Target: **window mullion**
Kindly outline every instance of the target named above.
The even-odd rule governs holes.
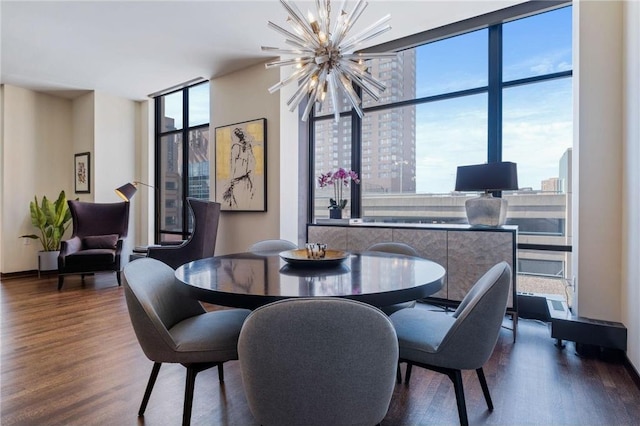
[[[489,39],[488,47],[489,51],[488,70],[488,80],[489,84],[488,97],[488,131],[487,162],[498,162],[502,160],[502,58],[502,25],[498,24],[489,27],[488,35]]]

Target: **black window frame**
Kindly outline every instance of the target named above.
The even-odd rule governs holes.
[[[488,75],[488,82],[487,86],[390,103],[363,108],[364,113],[408,106],[412,106],[477,94],[488,94],[488,119],[487,162],[502,162],[502,94],[504,89],[512,87],[569,77],[573,77],[573,70],[554,73],[502,82],[502,25],[508,22],[572,5],[571,0],[551,0],[549,1],[531,1],[465,20],[379,45],[366,50],[368,52],[381,52],[400,51],[485,28],[489,30]],[[333,114],[317,116],[313,108],[307,123],[307,135],[309,143],[308,168],[308,176],[307,223],[314,223],[315,184],[315,123],[333,119]],[[362,175],[362,121],[353,108],[340,113],[340,120],[351,119],[351,169]],[[351,217],[362,217],[362,192],[361,185],[350,185],[350,197]],[[358,86],[354,86],[359,96],[362,94]],[[501,192],[495,192],[494,196],[501,196]]]
[[[189,126],[189,90],[200,85],[209,84],[209,79],[192,84],[182,86],[174,90],[167,91],[157,95],[154,99],[154,130],[155,138],[154,142],[155,156],[154,161],[155,169],[154,184],[155,188],[161,188],[162,182],[161,172],[162,168],[161,145],[163,137],[180,134],[182,138],[182,168],[183,172],[181,184],[182,196],[181,202],[182,226],[181,231],[162,230],[161,206],[163,202],[162,191],[156,191],[154,204],[157,213],[154,220],[154,243],[161,244],[161,235],[177,235],[185,241],[191,234],[189,229],[191,221],[187,198],[189,194],[189,134],[194,131],[210,127],[210,120],[205,123]],[[163,97],[171,95],[177,93],[182,93],[182,129],[163,131],[162,126],[163,121],[161,103]]]

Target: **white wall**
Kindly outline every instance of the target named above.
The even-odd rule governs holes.
[[[263,63],[237,72],[211,80],[211,114],[210,129],[211,187],[213,192],[215,185],[215,128],[240,122],[262,118],[267,118],[267,212],[222,212],[220,220],[217,239],[216,254],[224,254],[246,250],[248,246],[257,240],[279,238],[280,230],[280,183],[281,175],[280,152],[281,147],[280,112],[280,98],[278,94],[270,95],[267,89],[279,80],[278,70],[266,70]],[[297,179],[296,164],[281,164],[286,170],[290,170],[291,179]],[[297,203],[290,207],[297,210]],[[216,196],[212,192],[211,200]]]
[[[136,165],[137,125],[136,121],[139,107],[137,102],[99,92],[94,92],[95,123],[94,156],[92,160],[94,167],[93,174],[95,177],[93,185],[94,200],[98,203],[107,203],[122,202],[114,190],[124,184],[135,180],[136,174]],[[122,265],[126,264],[134,244],[135,230],[138,226],[135,213],[130,210],[129,229],[129,236],[125,241],[122,254]]]
[[[154,110],[153,101],[138,102],[136,122],[137,124],[136,131],[138,143],[135,148],[136,168],[136,180],[153,186],[155,169],[154,164],[155,153],[154,138]],[[155,196],[154,189],[140,185],[131,206],[132,212],[130,213],[136,217],[136,222],[140,224],[135,231],[135,235],[130,235],[133,245],[148,245],[154,243],[154,224],[153,217],[155,209],[154,204]]]
[[[574,235],[574,254],[577,258],[577,312],[580,316],[621,322],[621,284],[622,216],[621,208],[622,196],[622,124],[623,110],[622,65],[623,61],[622,38],[622,2],[574,2],[574,52],[575,134],[574,171],[577,175],[573,192],[577,195],[577,207],[574,211],[574,226],[578,227]]]
[[[3,115],[2,154],[2,197],[0,204],[2,221],[0,225],[2,229],[0,271],[6,273],[37,269],[37,251],[42,250],[39,241],[20,239],[19,235],[37,233],[30,221],[29,204],[37,194],[39,200],[44,195],[52,199],[56,199],[61,189],[66,191],[67,197],[73,196],[73,189],[69,176],[73,176],[73,162],[71,124],[72,117],[71,104],[69,100],[32,91],[14,86],[4,85],[2,111]]]
[[[37,233],[30,222],[29,203],[35,195],[54,198],[64,189],[68,199],[78,198],[83,201],[108,202],[120,201],[113,189],[134,179],[137,162],[136,146],[140,145],[140,128],[138,122],[141,105],[137,102],[98,93],[90,93],[71,100],[37,92],[5,84],[2,88],[2,133],[0,139],[1,182],[0,199],[0,273],[20,272],[37,269],[37,252],[41,247],[38,241],[21,239],[19,235]],[[91,152],[91,194],[74,194],[74,153]],[[128,239],[125,248],[129,250],[134,241],[133,237]],[[130,230],[136,229],[135,218],[132,214]]]
[[[623,208],[622,234],[623,238],[622,277],[622,320],[628,330],[628,357],[638,372],[640,369],[640,182],[640,1],[625,2],[624,9],[624,52],[625,56],[624,69],[624,90],[623,94],[625,115],[624,125]]]
[[[73,199],[78,199],[85,202],[93,202],[95,193],[94,188],[95,179],[94,154],[93,150],[94,146],[95,132],[95,94],[91,92],[80,96],[72,101],[72,141],[74,154],[86,152],[90,152],[90,193],[75,194],[75,192],[68,194],[68,198]],[[75,186],[73,172],[68,178],[72,188]]]

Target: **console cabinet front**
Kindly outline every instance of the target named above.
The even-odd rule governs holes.
[[[447,271],[443,288],[438,292],[432,295],[430,299],[436,299],[454,304],[461,301],[476,281],[491,267],[501,261],[505,261],[512,267],[513,277],[508,302],[508,310],[517,313],[516,282],[516,261],[517,227],[506,227],[494,230],[473,228],[466,226],[432,227],[380,226],[356,225],[358,226],[313,224],[307,226],[307,241],[325,243],[331,248],[349,251],[363,251],[375,243],[392,241],[405,243],[415,248],[420,256],[431,260],[443,266]]]

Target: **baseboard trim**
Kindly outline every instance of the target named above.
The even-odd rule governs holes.
[[[26,271],[22,271],[7,273],[0,273],[0,280],[6,280],[18,278],[23,278],[35,276],[38,276],[38,270],[28,270]],[[44,271],[40,272],[40,276],[44,275],[48,277],[51,276],[57,276],[58,273],[56,269],[52,271]]]
[[[640,390],[640,375],[634,366],[629,359],[625,354],[624,360],[624,364],[634,383],[639,390]]]

